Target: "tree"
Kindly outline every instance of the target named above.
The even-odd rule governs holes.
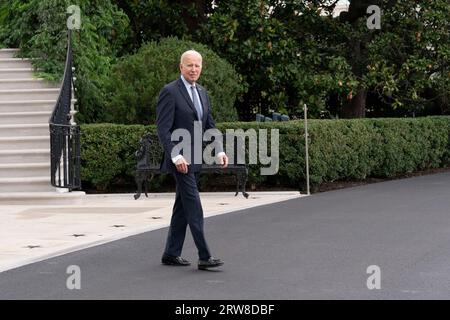
[[[148,0],[144,1],[126,0],[115,0],[119,8],[123,10],[130,19],[131,33],[124,51],[124,53],[131,53],[136,50],[144,43],[154,40],[158,40],[169,36],[174,36],[180,38],[192,39],[191,35],[197,31],[201,25],[206,21],[208,16],[213,11],[213,1],[209,0]]]
[[[148,0],[144,1],[126,0],[102,0],[96,1],[78,0],[72,2],[81,6],[83,17],[82,29],[74,42],[75,63],[77,70],[79,102],[82,120],[91,122],[101,118],[105,108],[106,94],[104,89],[111,67],[120,56],[136,52],[143,44],[169,36],[175,36],[207,45],[233,65],[242,78],[245,87],[236,104],[241,120],[253,120],[256,112],[267,114],[273,111],[288,113],[292,118],[301,116],[303,103],[308,104],[312,117],[320,117],[326,112],[341,117],[356,117],[393,115],[397,116],[450,113],[450,34],[450,7],[447,0],[424,1],[402,0],[351,0],[348,11],[335,18],[331,14],[338,0]],[[36,58],[35,65],[45,71],[48,77],[61,77],[65,48],[65,10],[70,0],[14,0],[0,2],[0,42],[5,46],[20,46],[24,54]],[[375,4],[381,8],[381,30],[367,29],[367,6]]]
[[[287,112],[293,117],[301,116],[303,103],[308,103],[313,115],[318,116],[325,108],[325,102],[330,92],[345,93],[352,90],[355,85],[350,66],[340,55],[343,49],[342,42],[335,41],[336,28],[331,17],[320,15],[321,4],[323,10],[332,10],[332,5],[325,6],[326,1],[294,1],[227,0],[220,2],[196,38],[204,40],[217,52],[235,65],[238,72],[243,74],[247,89],[238,102],[238,109],[241,119],[252,120],[255,112],[268,113],[272,111]]]
[[[241,119],[252,119],[254,112],[285,111],[295,116],[301,113],[300,104],[308,103],[315,116],[319,116],[326,106],[342,117],[364,117],[367,109],[370,116],[376,106],[381,105],[398,110],[398,115],[424,112],[427,105],[431,107],[439,103],[441,113],[449,111],[449,24],[450,8],[446,0],[417,2],[409,0],[350,1],[349,11],[334,19],[330,15],[338,1],[318,0],[314,1],[300,0],[275,1],[251,0],[242,1],[232,0],[221,0],[197,37],[208,44],[235,66],[244,77],[247,87],[238,104]],[[377,5],[382,9],[381,30],[369,30],[367,26],[369,5]],[[366,105],[369,94],[372,99],[371,105]]]
[[[408,114],[423,114],[427,112],[426,108],[438,104],[442,114],[449,111],[450,73],[450,7],[447,0],[426,1],[418,2],[409,0],[387,1],[391,6],[384,11],[382,18],[382,29],[368,45],[368,61],[367,70],[363,80],[367,87],[378,93],[382,101],[386,101],[396,108],[404,110]]]
[[[358,118],[365,117],[366,111],[366,101],[368,88],[364,84],[362,80],[367,64],[367,49],[368,43],[373,39],[373,33],[367,31],[367,27],[363,24],[367,18],[367,8],[372,5],[379,6],[381,1],[371,0],[367,1],[350,1],[349,10],[342,13],[339,18],[339,21],[352,27],[343,29],[350,32],[348,32],[349,35],[347,39],[348,49],[347,56],[353,72],[355,76],[359,81],[355,95],[352,94],[347,101],[342,111],[342,116],[348,118]]]
[[[81,27],[79,31],[75,30],[72,34],[73,54],[76,82],[75,80],[76,95],[79,112],[76,119],[81,122],[93,122],[100,117],[104,109],[104,84],[110,69],[122,47],[128,33],[128,17],[110,0],[99,0],[94,2],[86,0],[69,1],[65,0],[15,0],[0,2],[0,42],[9,47],[19,47],[23,56],[33,58],[32,62],[34,67],[39,70],[39,75],[49,80],[60,81],[63,75],[67,43],[67,26],[66,21],[69,16],[66,11],[69,5],[79,5],[81,13]]]

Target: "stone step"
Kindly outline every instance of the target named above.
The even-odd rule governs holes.
[[[0,49],[0,58],[14,58],[17,53],[19,53],[20,49],[14,48],[2,48],[4,49]]]
[[[4,69],[0,68],[0,79],[7,79],[5,80],[12,79],[33,79],[34,77],[33,73],[34,69],[31,67],[27,67],[25,68],[17,68],[11,69],[13,68]]]
[[[42,136],[49,135],[49,123],[44,123],[42,124],[0,124],[0,137],[14,137],[35,136]]]
[[[27,58],[0,58],[0,69],[8,69],[23,68],[27,68],[32,66],[31,63],[31,59]]]
[[[12,150],[31,149],[35,148],[36,149],[44,149],[49,148],[50,144],[50,139],[49,134],[42,136],[35,136],[13,137],[0,137],[0,150]]]
[[[53,190],[49,192],[14,192],[0,193],[0,205],[82,205],[84,201],[85,197],[85,192],[79,191],[66,192],[62,193],[55,191],[57,188],[53,188]]]
[[[40,78],[33,79],[25,78],[23,79],[0,79],[0,89],[4,90],[9,89],[35,89],[54,88],[58,88],[60,87],[58,83],[53,83]]]
[[[8,101],[29,100],[57,100],[60,90],[59,88],[47,88],[45,89],[10,89],[0,90],[0,101]]]
[[[17,112],[40,111],[52,111],[56,104],[56,99],[51,100],[29,100],[7,101],[0,101],[0,112]],[[73,99],[72,102],[73,103],[77,100]]]
[[[50,111],[34,111],[32,112],[16,112],[0,113],[0,124],[25,124],[48,123],[50,117],[52,112]]]
[[[36,177],[30,177],[8,178],[0,178],[0,193],[5,193],[14,192],[12,193],[21,192],[48,192],[56,189],[51,185],[50,178],[49,174],[48,176]]]
[[[49,162],[44,162],[40,163],[24,163],[0,164],[0,178],[8,178],[29,177],[39,177],[50,176],[50,166]]]
[[[37,162],[43,162],[50,163],[50,148],[45,149],[33,149],[11,150],[0,150],[0,164],[24,163]]]

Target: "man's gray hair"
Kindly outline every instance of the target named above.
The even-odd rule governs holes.
[[[202,55],[198,52],[194,50],[187,50],[189,51],[185,51],[181,56],[180,60],[180,64],[182,64],[185,57],[189,55],[195,55],[199,56],[202,61]]]

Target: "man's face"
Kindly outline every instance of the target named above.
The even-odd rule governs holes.
[[[181,73],[186,80],[191,83],[196,82],[200,76],[202,68],[202,60],[200,56],[194,54],[190,54],[190,55],[185,56],[183,60],[180,65],[180,69]]]

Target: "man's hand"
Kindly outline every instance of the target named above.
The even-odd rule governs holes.
[[[227,155],[225,154],[221,154],[223,155],[218,156],[218,163],[223,166],[222,167],[224,170],[228,165],[228,160],[229,162]]]
[[[176,161],[175,165],[178,172],[186,174],[188,171],[188,164],[185,159],[186,158],[182,157]]]

